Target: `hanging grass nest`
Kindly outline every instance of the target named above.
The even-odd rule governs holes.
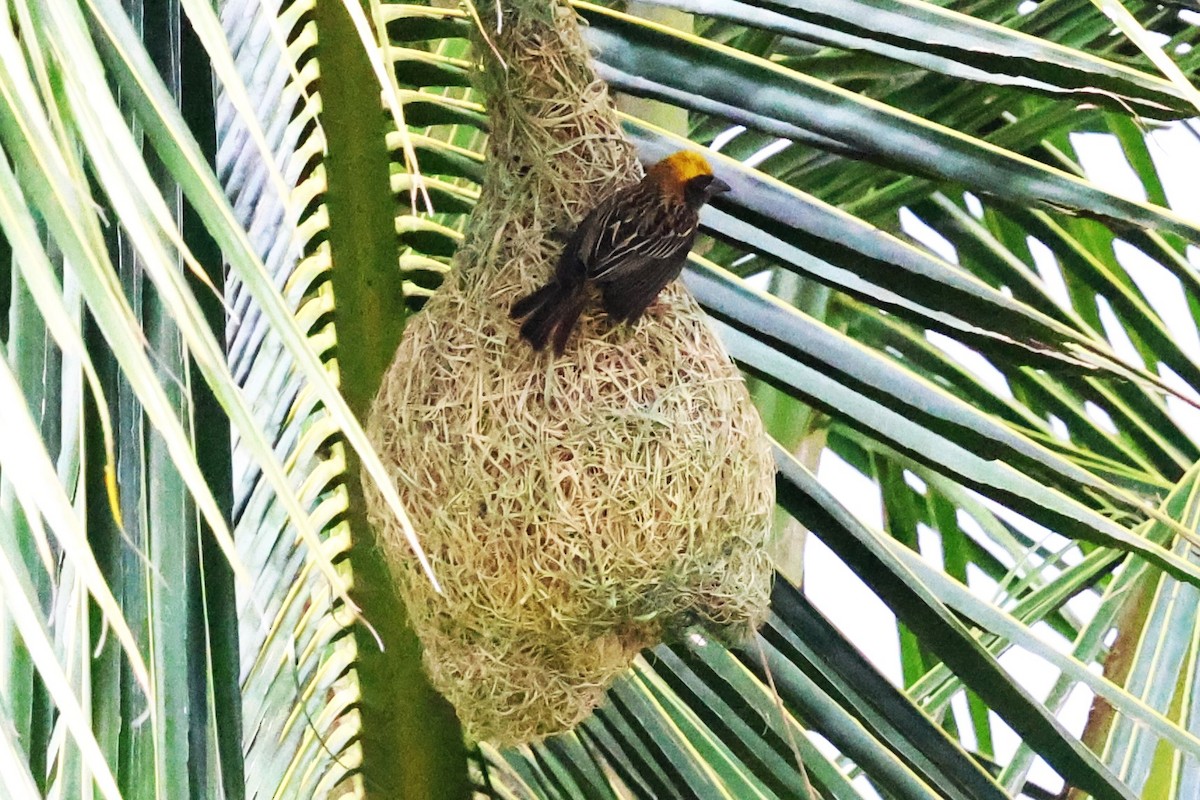
[[[503,30],[475,48],[493,59],[479,80],[488,102],[491,130],[484,186],[451,279],[411,322],[373,406],[368,432],[394,479],[445,594],[436,595],[375,488],[366,483],[370,510],[436,687],[454,704],[469,735],[503,744],[526,742],[570,728],[597,706],[605,688],[641,649],[679,636],[693,623],[726,640],[745,639],[766,615],[772,571],[765,549],[774,497],[774,462],[742,379],[689,294],[678,283],[667,288],[636,326],[614,329],[597,306],[584,315],[563,357],[533,353],[507,314],[514,300],[546,281],[561,247],[552,231],[575,223],[607,189],[637,180],[642,171],[621,131],[605,87],[592,73],[573,13],[556,3],[506,3]],[[494,64],[494,52],[505,58],[507,70]]]

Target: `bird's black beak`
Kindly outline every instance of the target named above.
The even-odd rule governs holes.
[[[731,191],[731,186],[727,183],[719,178],[713,177],[711,181],[706,188],[706,192],[710,198],[711,197]]]

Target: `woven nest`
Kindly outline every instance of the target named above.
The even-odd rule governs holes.
[[[445,595],[436,595],[375,488],[366,483],[370,510],[436,687],[454,704],[469,736],[502,744],[527,742],[576,725],[598,704],[607,685],[644,648],[676,637],[694,623],[727,640],[741,640],[756,628],[766,614],[772,572],[765,548],[774,496],[773,464],[767,443],[743,382],[690,295],[679,285],[670,286],[635,327],[613,328],[596,307],[584,316],[563,357],[533,353],[507,315],[513,301],[550,276],[559,247],[550,231],[578,220],[602,192],[641,173],[621,133],[604,86],[591,73],[572,13],[548,4],[523,12],[507,6],[504,33],[491,39],[508,69],[488,68],[480,82],[489,100],[492,129],[484,191],[456,261],[456,275],[410,323],[373,407],[368,433],[389,468]]]

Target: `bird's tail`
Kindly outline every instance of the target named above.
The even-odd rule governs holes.
[[[517,301],[512,308],[510,314],[513,319],[527,317],[520,330],[520,334],[538,351],[543,350],[548,342],[552,342],[556,354],[561,355],[586,302],[586,293],[582,287],[569,288],[563,287],[556,281],[552,281],[539,289]]]

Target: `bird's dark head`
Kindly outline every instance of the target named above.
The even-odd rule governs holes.
[[[697,210],[716,195],[731,190],[729,185],[713,175],[710,165],[704,157],[692,151],[684,150],[675,153],[654,165],[648,172],[647,178],[656,183],[664,191],[676,197],[681,197],[688,205]]]
[[[688,180],[684,186],[684,197],[689,206],[697,210],[710,200],[716,195],[730,191],[731,187],[727,183],[709,173],[708,175],[699,175]]]

